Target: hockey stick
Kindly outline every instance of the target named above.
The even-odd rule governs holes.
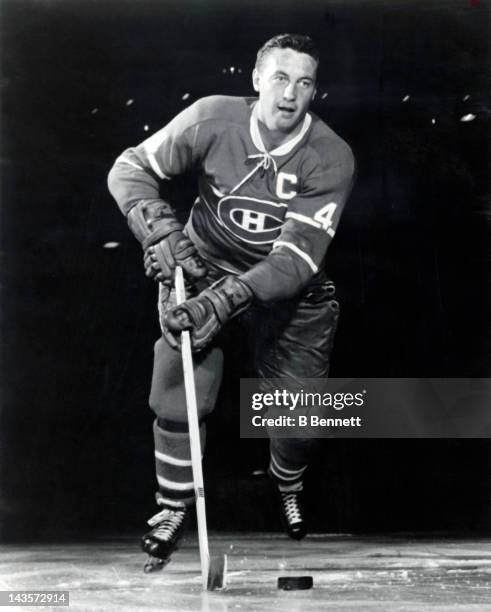
[[[226,585],[226,572],[227,556],[223,555],[210,559],[207,529],[205,499],[204,484],[201,457],[201,450],[197,403],[190,335],[189,331],[183,331],[181,337],[181,347],[187,409],[193,478],[195,491],[201,570],[204,589],[210,590],[223,589]],[[186,300],[183,272],[181,267],[177,265],[175,273],[176,303],[180,304]]]

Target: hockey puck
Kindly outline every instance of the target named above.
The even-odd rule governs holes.
[[[278,580],[277,588],[283,590],[305,590],[313,588],[313,580],[312,576],[280,576]]]

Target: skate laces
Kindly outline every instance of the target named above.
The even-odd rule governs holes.
[[[168,508],[164,508],[163,510],[153,516],[147,521],[150,526],[156,528],[152,531],[152,535],[162,540],[171,540],[177,530],[179,529],[183,522],[186,514],[186,508],[176,510]]]
[[[290,525],[296,523],[302,522],[302,517],[300,508],[299,504],[298,495],[296,492],[281,492],[285,516],[287,520]]]

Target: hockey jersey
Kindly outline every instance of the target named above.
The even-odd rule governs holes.
[[[161,183],[190,170],[197,170],[199,175],[199,196],[194,205],[187,226],[187,232],[204,258],[229,273],[239,274],[251,287],[258,298],[265,301],[290,297],[299,291],[322,266],[328,245],[334,236],[344,206],[354,182],[354,158],[348,145],[314,114],[307,113],[298,133],[279,147],[268,151],[263,142],[258,122],[256,98],[213,96],[199,100],[176,116],[169,124],[137,146],[126,150],[116,161],[109,176],[109,188],[125,215],[139,200],[159,198]]]

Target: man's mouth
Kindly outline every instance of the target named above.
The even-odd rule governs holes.
[[[290,115],[294,114],[294,113],[296,109],[295,107],[284,105],[278,105],[278,110],[279,108],[280,112]]]

